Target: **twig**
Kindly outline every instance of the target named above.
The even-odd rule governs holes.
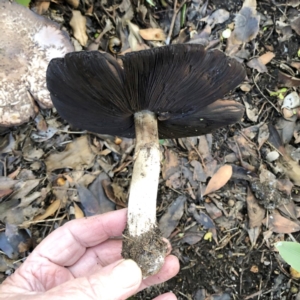
[[[260,93],[269,103],[270,104],[271,104],[276,111],[280,114],[281,114],[281,113],[275,105],[266,97],[260,89],[256,82],[254,77],[252,77],[254,83],[256,87]]]
[[[183,1],[180,5],[178,9],[176,9],[178,1],[176,0],[174,0],[174,7],[173,11],[174,11],[171,23],[169,32],[165,42],[167,46],[168,44],[169,46],[171,39],[171,38],[173,31],[176,19],[178,13],[186,2],[186,0]]]

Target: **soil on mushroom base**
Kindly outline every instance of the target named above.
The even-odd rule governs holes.
[[[144,277],[147,277],[151,275],[156,273],[156,269],[161,267],[163,264],[163,258],[167,250],[166,243],[161,239],[161,235],[160,231],[157,227],[139,236],[133,236],[129,234],[128,225],[123,234],[124,239],[123,241],[122,256],[126,259],[132,259],[137,262],[142,271]],[[151,272],[149,275],[149,270],[153,270],[153,273]]]

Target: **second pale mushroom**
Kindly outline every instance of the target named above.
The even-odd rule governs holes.
[[[163,265],[167,248],[157,227],[156,218],[156,201],[160,168],[159,138],[176,138],[203,135],[216,129],[240,121],[244,111],[242,104],[229,100],[220,100],[224,95],[239,84],[245,78],[245,69],[237,62],[218,50],[206,51],[202,45],[188,45],[174,45],[126,54],[122,59],[123,67],[110,55],[97,52],[80,52],[67,54],[65,58],[55,59],[50,62],[47,72],[47,84],[54,105],[61,116],[75,126],[92,132],[136,138],[135,159],[129,195],[127,228],[124,233],[123,256],[135,260],[141,268],[144,277],[157,273]]]

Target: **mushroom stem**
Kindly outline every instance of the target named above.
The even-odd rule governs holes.
[[[124,241],[122,254],[124,258],[130,258],[136,261],[141,268],[144,277],[157,273],[163,265],[165,256],[167,251],[166,244],[163,240],[156,223],[156,201],[160,168],[160,157],[157,121],[155,114],[149,111],[141,111],[134,114],[135,120],[136,138],[135,159],[130,190],[128,208],[128,218],[127,227],[124,233]]]

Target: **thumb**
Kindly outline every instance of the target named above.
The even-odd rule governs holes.
[[[142,274],[140,269],[134,261],[130,260],[122,260],[103,268],[99,271],[87,277],[74,279],[63,284],[53,289],[49,290],[46,294],[51,300],[54,295],[66,296],[58,299],[68,299],[77,300],[90,299],[121,300],[126,299],[135,294],[138,290],[142,281]],[[46,296],[45,299],[49,299]]]

